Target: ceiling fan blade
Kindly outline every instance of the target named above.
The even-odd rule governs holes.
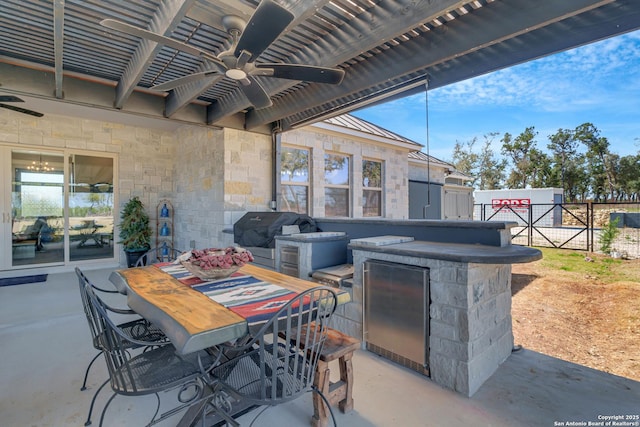
[[[256,75],[267,75],[279,78],[286,79],[320,83],[337,84],[341,83],[345,74],[344,70],[340,69],[296,64],[264,63],[262,64],[256,64]]]
[[[236,67],[242,69],[247,63],[251,57],[251,53],[244,50],[240,52],[240,53],[237,57]]]
[[[210,84],[213,84],[223,77],[225,76],[215,71],[206,71],[204,72],[194,73],[159,84],[151,87],[152,90],[162,91],[166,91],[174,89],[177,87],[196,81],[211,77],[217,77],[212,80]]]
[[[238,84],[239,87],[251,103],[256,109],[266,108],[271,106],[272,102],[264,89],[256,79],[251,76],[247,76],[250,81],[249,85]]]
[[[44,114],[30,110],[19,107],[14,106],[0,103],[0,107],[12,110],[18,112],[30,115],[37,117],[42,117]]]
[[[250,19],[247,23],[233,54],[237,57],[243,50],[251,53],[251,57],[248,62],[253,62],[267,47],[273,43],[276,39],[294,19],[294,15],[290,12],[271,0],[263,0],[258,6]]]
[[[127,34],[146,39],[171,47],[175,49],[198,57],[202,57],[223,65],[221,61],[215,56],[207,52],[187,44],[138,27],[133,26],[129,24],[111,19],[105,19],[100,22],[101,25]]]
[[[15,96],[9,95],[0,95],[0,102],[24,102],[23,100]]]

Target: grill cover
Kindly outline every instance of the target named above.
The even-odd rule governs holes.
[[[234,224],[234,242],[242,246],[249,246],[271,248],[275,248],[275,236],[282,235],[282,226],[287,225],[298,225],[301,233],[317,232],[317,227],[314,220],[310,217],[306,215],[290,212],[248,212]]]

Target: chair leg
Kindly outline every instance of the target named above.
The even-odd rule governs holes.
[[[345,387],[345,399],[339,402],[339,409],[344,413],[351,411],[354,405],[352,396],[353,392],[353,383],[354,383],[352,362],[353,352],[351,352],[339,358],[340,379]]]
[[[158,393],[155,393],[155,394],[157,401],[157,405],[156,410],[150,423],[146,425],[148,426],[147,427],[152,425],[161,420],[156,420],[156,418],[159,412],[160,408],[160,398]]]
[[[80,390],[82,391],[86,390],[86,384],[88,377],[89,371],[94,362],[95,362],[102,353],[102,351],[95,356],[94,357],[89,364],[86,369],[82,386]]]
[[[107,409],[110,404],[116,396],[116,392],[115,394],[114,392],[107,402],[104,407],[101,414],[99,427],[102,427],[103,425],[104,417]]]
[[[328,411],[332,421],[334,427],[338,427],[338,425],[330,403],[325,394],[320,390],[317,387],[313,386],[312,389],[314,396],[317,395],[322,399],[322,403],[319,407],[325,407]],[[320,422],[322,422],[325,427],[327,423],[326,411],[325,416],[323,420],[318,421],[315,417],[315,414],[312,420],[312,426],[316,427],[321,425]]]
[[[91,417],[94,405],[97,397],[99,393],[105,386],[109,381],[110,380],[106,380],[95,392],[91,402],[88,414],[87,419],[84,425],[87,426],[91,425]]]
[[[314,414],[312,420],[312,427],[326,427],[328,414],[327,411],[331,409],[329,402],[325,402],[324,396],[329,393],[330,377],[330,370],[327,362],[320,360],[318,362],[314,379],[313,398]]]

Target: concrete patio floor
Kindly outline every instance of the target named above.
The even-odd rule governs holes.
[[[358,351],[354,358],[355,387],[354,392],[355,410],[345,415],[336,410],[337,425],[351,427],[386,426],[555,426],[570,422],[598,422],[609,416],[636,416],[640,414],[640,383],[523,349],[511,356],[471,399],[436,385],[427,378],[363,350]],[[0,425],[7,427],[83,426],[93,392],[107,377],[105,363],[99,358],[90,374],[88,391],[80,391],[83,373],[88,363],[95,354],[80,301],[76,276],[72,272],[49,275],[47,282],[0,287]],[[119,397],[114,400],[106,416],[105,426],[144,426],[151,417],[155,404],[154,397]],[[292,402],[266,410],[252,425],[261,427],[282,426],[308,426],[312,411],[311,394]],[[106,284],[110,270],[86,270],[88,277],[97,284]],[[106,389],[98,402],[92,425],[98,426],[100,412],[109,395]],[[240,417],[242,425],[249,426],[261,408]],[[157,425],[170,427],[178,422],[179,415]],[[636,418],[628,426],[639,425]],[[173,396],[160,396],[167,402]]]

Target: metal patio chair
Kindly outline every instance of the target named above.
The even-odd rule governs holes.
[[[212,368],[210,387],[214,390],[207,409],[213,414],[222,412],[228,416],[235,400],[258,406],[268,405],[273,406],[292,400],[309,391],[321,394],[319,390],[313,386],[316,367],[324,343],[327,337],[328,323],[337,306],[336,292],[328,287],[318,287],[306,291],[296,296],[285,305],[258,330],[248,344],[238,350],[245,351],[241,355]],[[227,422],[238,427],[238,422]]]
[[[183,252],[179,250],[169,246],[164,247],[160,247],[152,248],[141,256],[135,263],[135,267],[140,267],[162,262],[170,262],[175,261],[178,256]]]
[[[156,411],[147,426],[155,424],[196,403],[202,397],[205,385],[203,378],[215,359],[205,350],[180,356],[176,353],[175,348],[170,342],[143,341],[131,337],[109,317],[108,309],[89,284],[85,284],[85,292],[92,325],[96,328],[98,340],[110,375],[109,382],[113,393],[102,410],[100,423],[102,427],[108,407],[117,395],[132,396],[155,395],[157,400]],[[160,408],[160,392],[178,390],[176,406],[158,416]],[[145,350],[134,355],[130,351],[132,345]]]
[[[155,346],[169,341],[160,329],[130,309],[126,309],[118,308],[108,305],[103,300],[103,306],[108,312],[120,315],[136,316],[134,319],[118,324],[118,326],[129,339],[124,342],[127,349],[134,349],[141,346],[134,341],[152,342]],[[101,343],[101,328],[98,327],[97,322],[89,304],[89,298],[86,291],[87,287],[91,288],[93,292],[98,292],[108,294],[119,293],[115,290],[105,289],[95,286],[77,266],[75,272],[78,277],[81,299],[91,334],[93,348],[99,351],[90,362],[86,369],[81,390],[86,390],[86,384],[89,372],[94,363],[100,356],[104,350]],[[95,391],[91,404],[85,425],[91,425],[91,416],[96,397],[100,391],[106,384],[106,381]]]

